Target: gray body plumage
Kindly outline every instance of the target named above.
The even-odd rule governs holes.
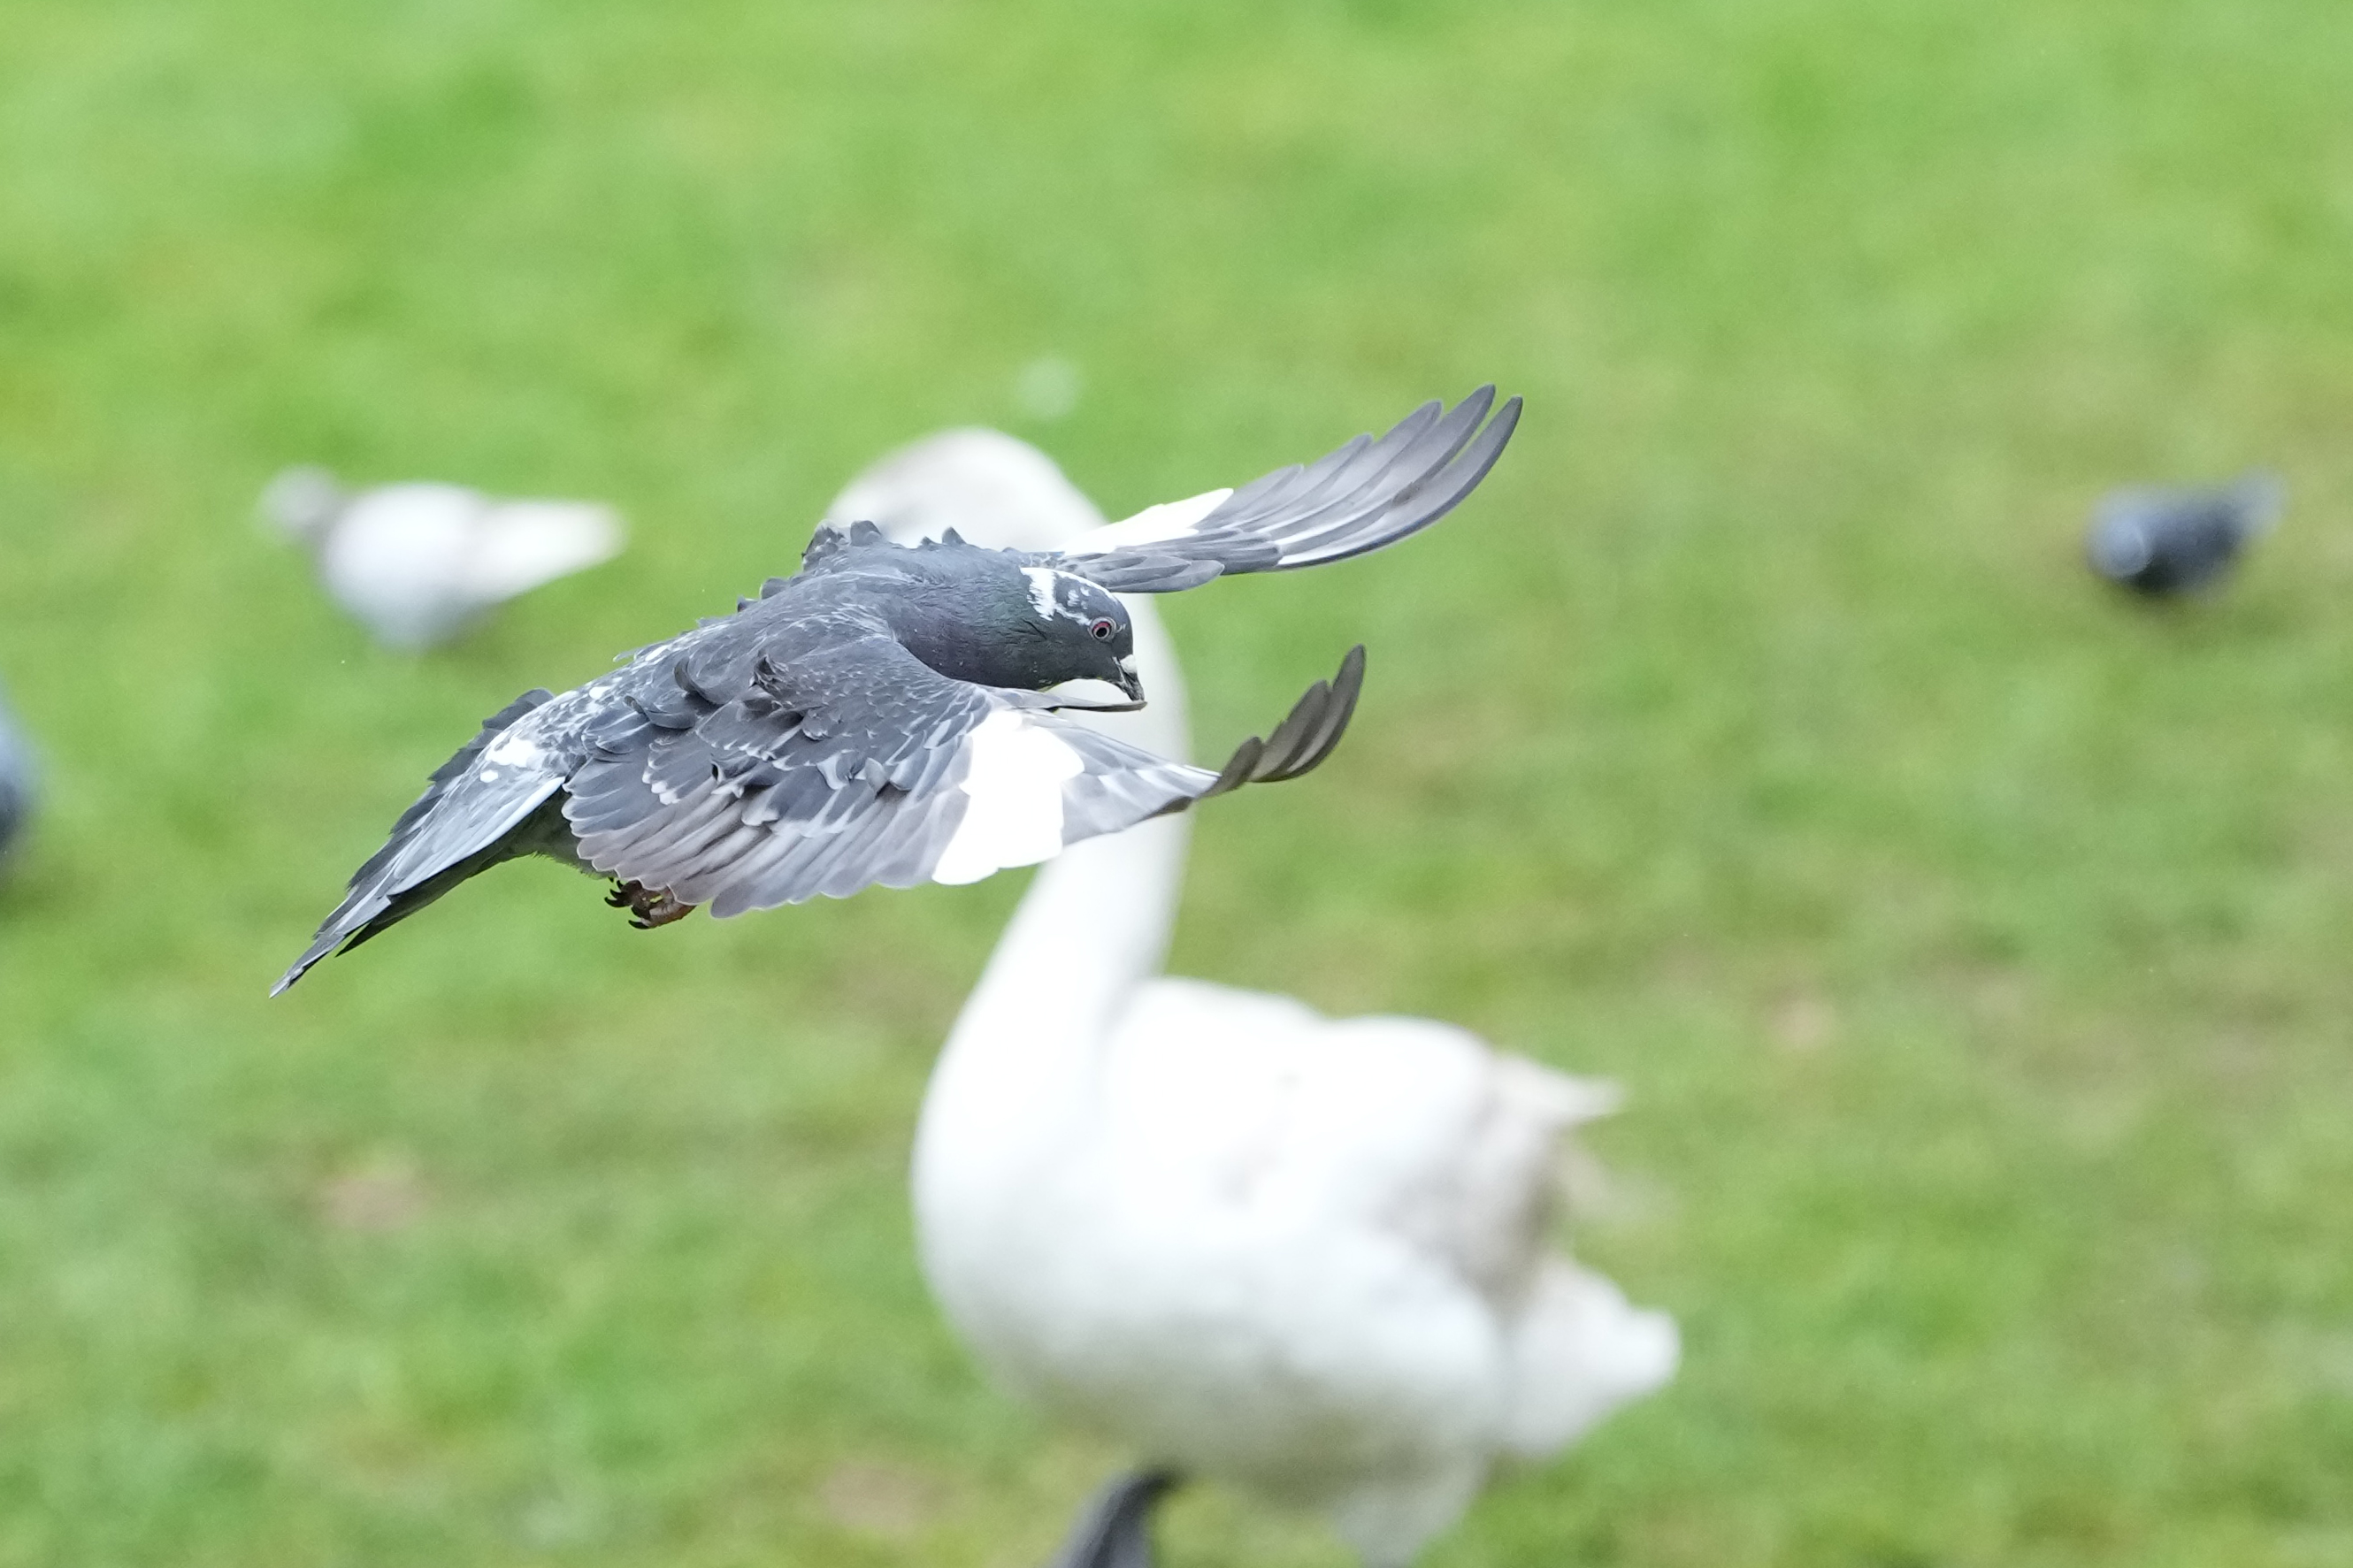
[[[2112,492],[2100,502],[2085,544],[2094,571],[2119,585],[2153,597],[2200,591],[2218,584],[2249,543],[2274,526],[2284,503],[2284,486],[2273,476],[2256,473],[2226,487],[2205,489],[2131,488]]]
[[[29,824],[34,812],[37,794],[37,773],[32,751],[5,703],[0,701],[0,867],[4,867]]]
[[[1056,715],[1076,700],[1045,689],[1076,679],[1104,682],[1136,699],[1127,616],[1112,593],[1171,591],[1232,571],[1282,569],[1345,558],[1415,532],[1459,502],[1499,456],[1518,414],[1514,398],[1488,418],[1492,388],[1447,411],[1430,404],[1378,440],[1364,437],[1315,465],[1147,513],[1095,535],[1083,553],[978,550],[954,539],[911,548],[891,544],[871,523],[821,526],[797,577],[773,580],[734,613],[636,653],[623,668],[560,696],[534,690],[495,716],[434,777],[276,988],[282,991],[325,954],[366,940],[482,869],[524,854],[550,854],[681,907],[709,903],[719,917],[873,887],[967,881],[1249,783],[1291,778],[1320,763],[1345,731],[1362,678],[1361,648],[1330,685],[1318,681],[1265,741],[1248,741],[1219,773],[1163,760]]]

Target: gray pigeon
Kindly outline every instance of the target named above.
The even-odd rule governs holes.
[[[718,917],[881,886],[969,882],[1234,788],[1303,774],[1329,754],[1351,717],[1362,676],[1362,648],[1352,651],[1331,685],[1316,682],[1266,740],[1248,740],[1217,773],[1162,759],[1059,716],[1058,709],[1140,703],[1128,615],[1114,594],[1176,592],[1228,573],[1298,569],[1377,550],[1435,522],[1482,481],[1512,435],[1521,405],[1483,386],[1450,411],[1428,403],[1377,440],[1366,435],[1310,466],[1282,468],[1245,487],[1151,508],[1063,552],[981,550],[953,537],[911,548],[893,544],[870,521],[820,524],[795,577],[772,579],[733,614],[637,652],[622,668],[560,696],[534,689],[499,713],[431,779],[273,994],[329,952],[364,942],[484,868],[526,854],[543,854],[615,879],[612,901],[643,928],[669,923],[707,902]]]
[[[21,735],[5,704],[0,704],[0,866],[5,866],[14,847],[19,841],[32,816],[36,799],[36,770],[30,745]]]
[[[1152,1513],[1166,1495],[1182,1483],[1178,1476],[1164,1469],[1123,1474],[1107,1483],[1088,1500],[1071,1533],[1050,1568],[1153,1568],[1155,1561],[1151,1532]]]
[[[2249,542],[2270,530],[2284,506],[2284,489],[2277,477],[2257,472],[2225,487],[2207,489],[2128,488],[2111,492],[2100,502],[2085,545],[2092,568],[2103,577],[2142,595],[2158,598],[2217,586]]]

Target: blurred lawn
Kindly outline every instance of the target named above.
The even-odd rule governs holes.
[[[1371,696],[1335,766],[1203,814],[1178,967],[1346,1008],[1424,1011],[1631,1088],[1632,1110],[1601,1138],[1625,1193],[1586,1251],[1687,1325],[1685,1377],[1569,1459],[1504,1481],[1431,1563],[1692,1568],[2353,1563],[2353,725],[2352,8],[2326,0],[1495,0],[1058,5],[0,0],[0,672],[51,754],[52,810],[0,918],[0,1564],[1031,1564],[1111,1456],[989,1393],[933,1317],[911,1258],[902,1168],[924,1071],[1019,879],[635,934],[552,867],[502,871],[272,1005],[263,993],[426,771],[520,688],[572,682],[789,565],[833,487],[881,447],[949,421],[997,421],[1043,442],[1113,511],[1249,476],[1490,377],[1530,398],[1520,442],[1470,510],[1407,550],[1313,577],[1228,584],[1176,604],[1206,751],[1265,719],[1356,637],[1373,646]],[[460,648],[417,662],[374,651],[248,518],[261,480],[291,460],[617,500],[637,528],[627,562],[541,595]],[[2260,462],[2290,480],[2289,522],[2222,603],[2150,615],[2094,590],[2074,560],[2078,521],[2111,480],[2221,475]],[[1336,1563],[1316,1532],[1211,1496],[1176,1511],[1176,1568]],[[1025,424],[1013,385],[1044,354],[1084,373],[1074,416]]]

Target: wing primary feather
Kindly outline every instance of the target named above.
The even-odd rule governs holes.
[[[1208,799],[1241,787],[1249,779],[1264,748],[1263,741],[1251,736],[1240,743],[1215,780],[1196,800]],[[1171,809],[1183,809],[1181,804]]]
[[[1468,495],[1494,466],[1515,428],[1523,404],[1515,395],[1506,401],[1476,439],[1441,472],[1447,482],[1430,496],[1411,498],[1419,502],[1402,523],[1388,513],[1339,540],[1296,553],[1286,552],[1281,563],[1284,569],[1327,563],[1380,548],[1421,530],[1441,519]]]
[[[1362,436],[1307,469],[1303,478],[1313,479],[1330,464],[1323,483],[1303,486],[1297,494],[1286,497],[1286,509],[1299,512],[1287,525],[1287,531],[1296,531],[1317,517],[1354,502],[1361,506],[1366,496],[1379,493],[1384,476],[1392,476],[1389,488],[1401,489],[1430,465],[1416,468],[1412,449],[1439,417],[1444,405],[1434,400],[1420,406],[1379,437]],[[1464,407],[1476,398],[1466,398]]]
[[[1328,689],[1312,725],[1306,727],[1294,747],[1277,770],[1252,782],[1275,782],[1298,777],[1320,765],[1331,754],[1352,719],[1361,691],[1366,653],[1362,644],[1351,649]]]
[[[1251,781],[1256,783],[1285,769],[1295,757],[1303,753],[1305,742],[1320,726],[1329,709],[1331,689],[1326,681],[1314,682],[1265,740],[1262,757],[1252,771]]]
[[[1333,684],[1335,700],[1327,705],[1327,712],[1303,760],[1294,765],[1286,777],[1294,777],[1318,767],[1331,754],[1351,721],[1361,694],[1366,663],[1364,645],[1359,644],[1349,652]]]
[[[1348,653],[1332,682],[1316,681],[1297,701],[1270,739],[1248,738],[1236,750],[1214,781],[1191,800],[1208,799],[1252,783],[1279,782],[1302,775],[1322,763],[1335,747],[1354,711],[1362,682],[1365,660],[1362,644]],[[1189,801],[1170,805],[1169,810],[1183,810]]]
[[[1436,401],[1420,405],[1378,437],[1359,435],[1310,465],[1282,468],[1232,491],[1188,523],[1169,532],[1160,521],[1140,526],[1181,503],[1153,509],[1102,531],[1096,543],[1049,558],[1116,593],[1163,593],[1195,586],[1217,575],[1293,569],[1345,560],[1402,540],[1444,517],[1484,479],[1513,435],[1523,405],[1516,395],[1500,403],[1493,384],[1478,387],[1450,409]]]
[[[1384,437],[1377,465],[1354,491],[1339,500],[1356,503],[1348,515],[1327,526],[1313,527],[1318,517],[1331,513],[1339,502],[1296,521],[1286,531],[1283,545],[1284,562],[1311,553],[1334,537],[1383,523],[1388,510],[1406,501],[1415,489],[1455,458],[1475,432],[1494,392],[1492,385],[1477,389],[1442,420],[1424,420],[1392,448]],[[1400,424],[1389,436],[1394,438],[1439,405],[1431,403]]]

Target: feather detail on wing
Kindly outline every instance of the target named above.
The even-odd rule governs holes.
[[[1384,547],[1427,527],[1453,509],[1483,479],[1512,437],[1522,405],[1517,395],[1494,407],[1495,388],[1482,385],[1450,411],[1433,400],[1377,438],[1363,435],[1316,462],[1278,470],[1234,491],[1220,490],[1154,507],[1090,535],[1083,546],[1050,559],[1118,593],[1159,593],[1192,587],[1220,574],[1292,569],[1334,562]]]
[[[644,708],[609,734],[591,736],[592,757],[573,777],[564,808],[590,865],[723,917],[881,885],[958,884],[1049,858],[1072,842],[1127,826],[1249,783],[1292,778],[1322,762],[1344,731],[1362,679],[1362,649],[1352,652],[1334,684],[1317,683],[1267,740],[1250,740],[1219,773],[1165,760],[1061,717],[1040,694],[971,685],[942,677],[880,634],[754,672],[750,692],[723,701],[682,681],[676,709]]]

